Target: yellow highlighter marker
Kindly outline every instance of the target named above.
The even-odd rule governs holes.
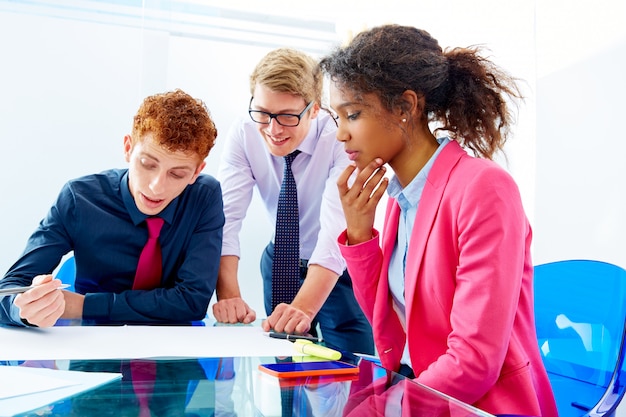
[[[294,341],[294,349],[299,352],[305,354],[314,356],[325,359],[332,360],[339,360],[342,356],[341,352],[331,349],[327,347],[315,344],[311,341],[302,339],[298,339]]]

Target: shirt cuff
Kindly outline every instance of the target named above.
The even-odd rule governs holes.
[[[361,245],[366,244],[375,240],[377,241],[379,237],[379,233],[376,229],[372,229],[372,238],[369,240],[356,245],[349,245],[348,239],[347,236],[347,230],[346,228],[339,236],[337,240],[338,245],[341,246],[347,247],[348,246],[357,246]]]
[[[107,319],[110,317],[111,305],[111,296],[107,293],[89,293],[85,295],[83,307],[83,319]]]
[[[12,298],[10,302],[10,318],[15,324],[23,326],[32,326],[27,321],[22,319],[19,314],[20,313],[20,309],[13,304],[14,299],[16,295],[11,295]]]

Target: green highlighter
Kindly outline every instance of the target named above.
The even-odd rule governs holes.
[[[332,349],[327,347],[315,344],[311,340],[298,339],[294,341],[294,349],[299,352],[308,355],[314,356],[325,359],[332,360],[339,360],[342,356],[341,352]]]

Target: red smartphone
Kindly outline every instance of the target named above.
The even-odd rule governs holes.
[[[359,370],[358,366],[340,361],[322,361],[320,362],[286,362],[263,364],[259,364],[259,370],[273,376],[284,378],[298,378],[314,376],[337,375],[354,375],[358,374]]]

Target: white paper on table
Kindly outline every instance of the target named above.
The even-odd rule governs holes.
[[[33,375],[29,368],[18,366],[0,366],[0,400],[60,388],[78,384],[79,382],[64,379],[51,372],[41,373]]]
[[[10,327],[0,328],[0,360],[44,360],[115,359],[173,357],[254,357],[277,356],[303,356],[294,349],[292,341],[270,338],[265,335],[261,327],[254,326],[59,326],[47,328],[32,328]]]
[[[42,368],[35,368],[20,366],[0,366],[0,389],[5,389],[5,385],[11,386],[4,392],[13,395],[9,398],[3,395],[0,399],[0,417],[6,417],[35,410],[63,399],[94,388],[122,377],[121,374],[113,373],[88,372],[57,370]]]

